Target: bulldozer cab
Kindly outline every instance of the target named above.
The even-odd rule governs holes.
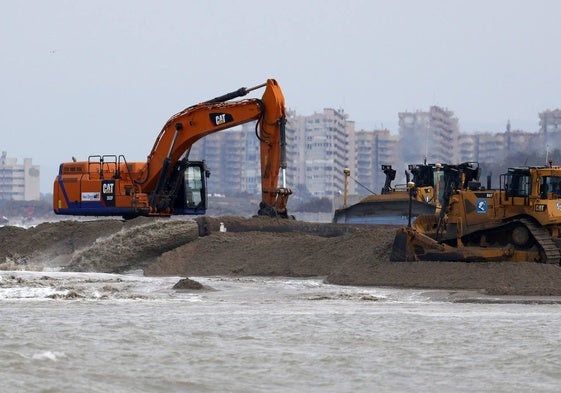
[[[425,163],[421,164],[411,164],[407,166],[412,176],[411,180],[415,186],[415,194],[418,200],[433,204],[440,205],[442,201],[442,195],[444,191],[443,175],[440,164]],[[408,172],[406,170],[406,175],[409,180]]]
[[[413,177],[412,181],[417,185],[422,186],[435,186],[434,178],[435,168],[435,164],[423,164],[421,165],[409,165],[409,169]]]
[[[501,188],[504,189],[505,203],[513,205],[529,205],[532,199],[549,200],[561,198],[561,169],[543,167],[545,168],[509,168],[506,174],[501,175]]]

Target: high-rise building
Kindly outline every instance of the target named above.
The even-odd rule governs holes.
[[[491,132],[489,131],[477,133],[461,133],[458,138],[459,158],[459,162],[471,161],[475,161],[482,164],[489,163],[497,163],[503,161],[507,156],[526,151],[534,151],[540,147],[539,138],[538,134],[519,130],[511,130],[510,121],[508,121],[504,132]]]
[[[235,194],[246,191],[246,187],[251,187],[251,180],[246,179],[244,175],[246,168],[253,169],[252,163],[248,163],[244,162],[246,149],[251,147],[246,146],[248,130],[248,128],[235,127],[221,132],[210,134],[199,140],[192,146],[189,156],[190,160],[204,160],[210,172],[210,177],[208,180],[209,192],[219,194]]]
[[[32,164],[32,158],[25,158],[22,164],[18,164],[16,158],[7,157],[5,150],[0,156],[0,200],[17,200],[24,201],[40,199],[40,167]]]
[[[460,133],[458,140],[458,146],[459,162],[478,161],[477,157],[478,157],[477,151],[478,145],[479,140],[477,134],[472,134]]]
[[[539,132],[542,150],[558,148],[561,146],[561,109],[556,109],[554,110],[546,110],[540,113],[539,114],[540,121],[539,122],[540,127]]]
[[[350,153],[351,147],[348,140],[354,140],[354,122],[347,122],[348,115],[341,109],[337,110],[330,108],[325,108],[322,113],[316,113],[305,117],[305,124],[303,128],[297,131],[303,135],[304,147],[303,167],[305,172],[305,185],[308,191],[315,197],[332,197],[343,192],[345,178],[344,169],[349,167],[354,168],[354,162],[353,157]]]
[[[407,163],[419,163],[424,161],[431,162],[440,162],[445,163],[458,161],[457,145],[459,133],[458,120],[452,111],[436,106],[431,106],[429,111],[405,112],[400,112],[399,115],[400,158]]]
[[[353,174],[360,184],[355,187],[358,194],[365,195],[371,193],[380,193],[385,181],[385,175],[381,169],[381,165],[390,165],[394,166],[397,164],[395,151],[398,140],[397,135],[392,135],[388,129],[380,129],[376,130],[362,130],[356,131],[354,148],[356,156],[356,173]]]

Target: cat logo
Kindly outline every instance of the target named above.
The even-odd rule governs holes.
[[[224,114],[220,114],[222,115],[217,115],[215,118],[215,125],[217,125],[217,126],[225,123],[226,121],[225,119],[226,115]]]
[[[103,194],[113,194],[114,187],[114,183],[103,183],[102,188],[102,190]]]
[[[209,114],[211,122],[215,125],[213,126],[220,126],[233,121],[233,116],[227,113],[212,113],[210,115]]]
[[[115,181],[111,180],[104,180],[102,183],[102,197],[104,202],[106,206],[112,207],[115,206]]]

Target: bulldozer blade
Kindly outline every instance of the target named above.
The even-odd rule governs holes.
[[[422,261],[474,262],[493,262],[500,261],[523,262],[540,262],[540,256],[539,251],[535,250],[517,250],[512,247],[455,247],[441,243],[422,233],[410,227],[397,229],[390,256],[390,261],[395,262]]]
[[[392,247],[392,250],[390,256],[390,261],[395,262],[402,262],[424,260],[433,260],[431,259],[425,259],[427,252],[439,254],[443,253],[446,249],[445,245],[439,243],[435,240],[410,227],[405,227],[397,230]]]
[[[408,261],[407,256],[407,251],[408,237],[407,233],[402,231],[398,230],[394,239],[390,256],[390,261],[395,262]]]

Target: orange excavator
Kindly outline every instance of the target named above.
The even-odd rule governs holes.
[[[146,162],[128,162],[123,155],[99,155],[89,156],[87,161],[75,161],[62,163],[54,183],[53,206],[55,214],[89,216],[122,216],[127,219],[141,216],[204,215],[207,207],[206,179],[210,174],[203,161],[190,161],[188,157],[192,145],[198,140],[208,135],[256,120],[256,134],[260,142],[262,195],[257,215],[288,218],[287,203],[292,191],[286,187],[286,173],[285,129],[286,119],[284,96],[278,83],[273,79],[268,79],[266,83],[250,88],[243,88],[187,108],[171,117],[162,128],[148,157]],[[262,99],[252,98],[233,100],[265,86]],[[282,173],[282,183],[279,187],[279,173]]]

